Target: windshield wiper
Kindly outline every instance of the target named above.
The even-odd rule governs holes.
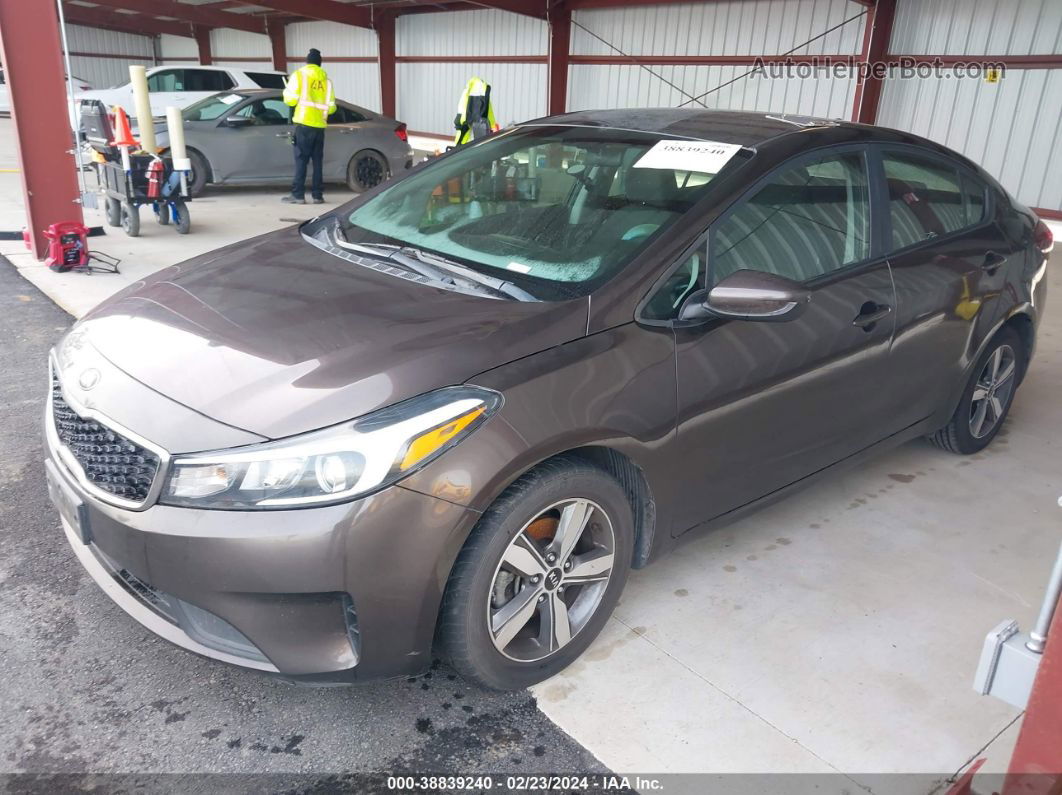
[[[372,243],[352,243],[345,240],[336,234],[334,243],[341,248],[367,254],[399,264],[407,270],[435,281],[450,285],[456,285],[455,279],[443,269],[431,265],[402,255],[402,247],[396,245]]]
[[[415,258],[417,261],[440,268],[465,280],[482,286],[504,296],[527,302],[538,302],[538,298],[511,282],[484,274],[441,256],[404,245],[399,251],[405,261],[406,256]]]

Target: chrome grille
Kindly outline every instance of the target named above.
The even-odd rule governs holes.
[[[56,434],[61,443],[67,448],[84,473],[84,477],[98,489],[122,499],[140,503],[146,500],[160,465],[158,455],[94,420],[81,417],[65,401],[58,380],[52,376],[52,410]]]

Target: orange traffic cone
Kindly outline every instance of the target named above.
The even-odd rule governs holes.
[[[139,144],[133,137],[128,116],[122,107],[119,106],[115,108],[115,139],[110,144],[114,146],[139,148]]]

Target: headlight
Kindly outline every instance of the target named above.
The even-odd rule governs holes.
[[[371,413],[353,422],[283,440],[228,450],[177,457],[171,464],[169,479],[159,501],[165,504],[224,509],[276,509],[340,502],[376,491],[403,478],[433,460],[483,424],[503,403],[500,393],[478,387],[462,386],[441,389]]]

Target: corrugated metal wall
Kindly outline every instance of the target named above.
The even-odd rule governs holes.
[[[573,14],[572,53],[577,56],[658,55],[666,56],[779,55],[862,12],[863,7],[849,0],[731,0],[720,2],[578,10]],[[600,107],[673,106],[725,83],[749,71],[751,66],[688,65],[682,66],[649,66],[573,64],[569,70],[568,107],[573,110]],[[713,108],[799,113],[832,117],[849,117],[855,81],[823,72],[807,77],[775,77],[751,75],[706,96],[703,104]],[[863,22],[857,18],[794,53],[798,55],[858,53],[862,44]]]
[[[890,48],[892,52],[905,54],[1000,55],[1059,54],[1062,31],[1062,2],[1056,0],[935,0],[899,0]]]
[[[154,63],[153,39],[149,37],[70,24],[66,26],[68,45],[71,52],[86,53],[101,53],[111,56],[128,55],[128,58],[112,57],[71,56],[71,70],[74,75],[89,82],[95,88],[105,88],[128,82],[128,65],[133,64],[144,64],[149,66]]]
[[[315,47],[322,52],[325,68],[334,84],[337,97],[372,110],[381,111],[379,68],[376,62],[338,62],[331,59],[338,58],[376,58],[379,54],[376,34],[372,30],[353,26],[323,22],[300,22],[286,26],[286,40],[290,71],[302,63],[309,49]]]
[[[232,58],[252,58],[271,65],[271,42],[267,35],[225,28],[212,29],[210,35],[212,57],[215,63]]]
[[[189,37],[162,34],[159,42],[161,58],[163,63],[171,59],[184,60],[189,58],[194,59],[198,62],[199,53],[196,41]]]
[[[949,146],[981,164],[1021,201],[1031,206],[1062,211],[1062,69],[1010,69],[998,83],[950,77],[902,79],[895,75],[886,80],[877,123],[920,134]],[[1038,55],[1062,53],[1062,3],[1057,0],[1013,0],[1007,4],[977,0],[950,0],[942,3],[925,0],[900,0],[890,50],[896,54],[950,55]]]
[[[503,125],[545,115],[547,106],[547,65],[543,63],[491,63],[458,61],[400,62],[397,66],[397,116],[415,130],[448,134],[453,131],[453,120],[462,90],[471,76],[479,76],[492,85],[492,98],[498,122]],[[548,51],[548,27],[544,21],[493,10],[407,15],[398,18],[396,28],[396,51],[398,56],[438,57],[442,59],[466,56],[546,56]]]

